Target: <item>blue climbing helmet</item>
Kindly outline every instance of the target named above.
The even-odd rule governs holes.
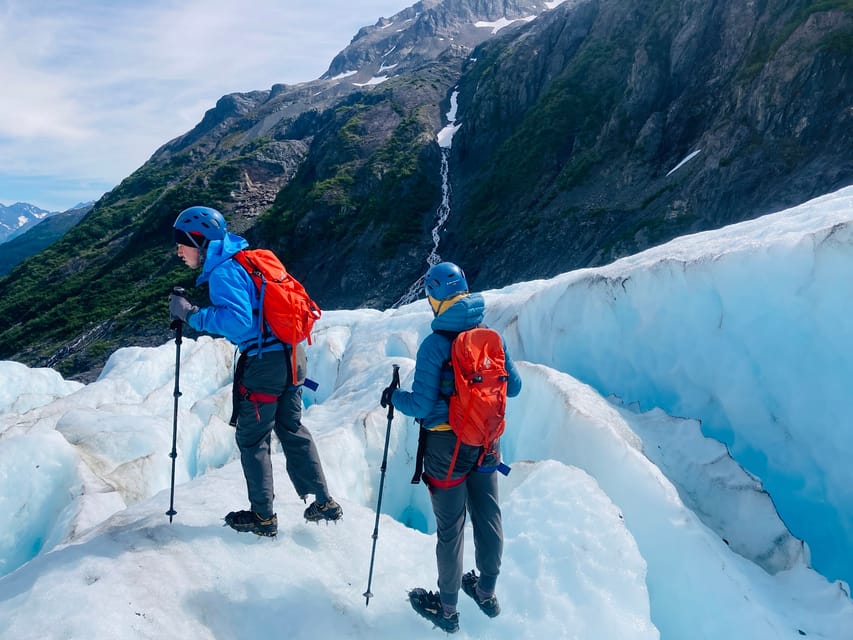
[[[442,262],[431,267],[425,275],[425,289],[427,296],[438,301],[444,301],[463,293],[468,293],[468,286],[463,269],[450,262]]]
[[[193,206],[182,211],[178,216],[173,226],[175,230],[175,242],[200,248],[209,241],[224,239],[226,232],[226,222],[223,216],[218,210],[203,206]]]

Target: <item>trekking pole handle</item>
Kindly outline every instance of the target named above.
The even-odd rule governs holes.
[[[392,382],[390,386],[394,388],[400,388],[399,365],[393,364],[393,369]],[[388,407],[387,416],[389,420],[393,419],[394,413],[394,406],[389,401]]]
[[[173,317],[170,324],[170,329],[178,332],[178,340],[180,340],[181,334],[182,321],[179,318]],[[176,286],[172,288],[172,294],[178,296],[188,299],[187,292],[183,287]]]

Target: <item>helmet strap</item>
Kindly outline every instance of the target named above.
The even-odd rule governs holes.
[[[209,244],[209,241],[206,237],[200,246],[192,233],[186,233],[187,236],[193,244],[198,251],[199,261],[199,266],[203,265],[205,261],[206,257],[206,251]]]

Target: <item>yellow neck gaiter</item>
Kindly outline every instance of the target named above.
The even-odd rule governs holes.
[[[430,296],[427,296],[429,302],[435,316],[438,316],[452,306],[455,302],[470,294],[466,293],[461,293],[453,297],[440,301]]]

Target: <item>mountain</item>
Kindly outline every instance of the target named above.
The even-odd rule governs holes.
[[[73,208],[63,212],[50,214],[41,221],[27,227],[27,230],[4,243],[2,252],[0,252],[0,275],[6,274],[17,264],[28,257],[34,255],[49,246],[60,238],[71,228],[79,222],[92,208],[94,203],[80,203]]]
[[[473,287],[487,288],[605,263],[689,232],[715,228],[795,204],[853,182],[850,54],[853,49],[853,6],[849,0],[736,2],[589,0],[550,2],[479,0],[426,0],[360,31],[317,81],[223,96],[195,128],[158,149],[150,160],[103,197],[84,220],[33,261],[25,261],[0,283],[0,357],[55,367],[66,375],[93,376],[116,346],[160,344],[169,334],[165,296],[174,284],[192,288],[193,278],[173,255],[169,229],[180,209],[200,202],[223,210],[232,228],[256,245],[274,248],[323,308],[386,307],[398,301],[425,270],[432,251],[463,264]],[[449,147],[439,146],[436,137],[456,105],[455,134]],[[435,216],[448,195],[449,217],[438,229]],[[204,291],[190,291],[202,303]]]
[[[51,212],[47,211],[28,203],[19,202],[10,206],[0,205],[0,244],[4,243],[13,238],[23,233],[28,229],[37,224],[52,214]]]

